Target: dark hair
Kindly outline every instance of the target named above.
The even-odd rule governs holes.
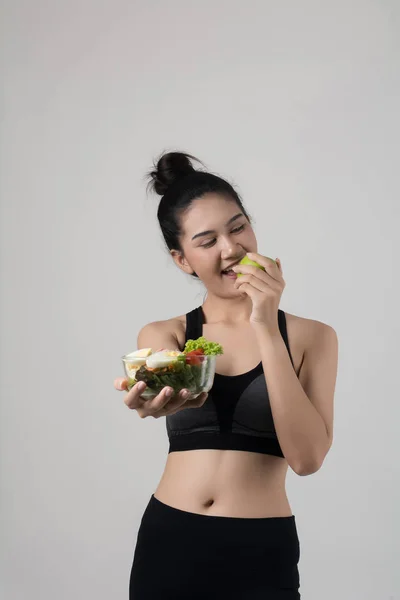
[[[162,197],[158,207],[157,216],[164,239],[168,249],[182,251],[180,240],[181,231],[180,216],[191,204],[194,200],[200,198],[208,193],[218,193],[235,201],[250,223],[250,218],[246,211],[238,194],[229,182],[218,176],[209,172],[195,169],[190,161],[202,162],[188,154],[180,152],[170,152],[162,155],[154,165],[154,170],[150,171],[148,175],[150,179],[148,187]],[[196,273],[192,273],[193,276],[198,277]]]

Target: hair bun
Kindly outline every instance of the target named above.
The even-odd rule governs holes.
[[[195,171],[191,161],[192,160],[199,162],[196,158],[188,154],[180,152],[170,152],[162,155],[154,166],[154,170],[149,173],[150,181],[150,187],[158,194],[162,196],[172,184]]]

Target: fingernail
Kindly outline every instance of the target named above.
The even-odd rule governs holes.
[[[141,382],[138,384],[138,388],[140,392],[144,390],[146,386],[147,385],[143,382]]]
[[[189,397],[190,393],[189,391],[185,390],[182,394],[183,398],[185,399]]]
[[[173,392],[174,391],[170,388],[168,388],[165,393],[166,396],[168,397],[172,396]]]

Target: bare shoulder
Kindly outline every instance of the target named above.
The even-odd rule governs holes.
[[[298,341],[303,345],[304,350],[313,345],[317,344],[320,339],[331,339],[333,343],[337,343],[337,335],[335,330],[331,325],[315,319],[301,317],[296,315],[285,312],[287,322],[288,336],[293,338]]]
[[[338,367],[338,340],[336,332],[332,326],[318,320],[300,317],[286,313],[287,321],[288,339],[293,341],[294,350],[301,356],[297,373],[300,383],[313,403],[317,405],[319,396],[329,399],[333,398]],[[328,422],[331,417],[327,418]]]
[[[185,342],[185,338],[186,326],[185,315],[181,316],[175,317],[169,319],[150,322],[142,327],[138,335],[137,348],[151,347],[154,348],[183,349]]]

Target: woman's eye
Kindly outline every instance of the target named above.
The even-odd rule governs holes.
[[[214,237],[213,239],[206,243],[201,245],[200,247],[204,248],[208,248],[214,245],[216,241],[216,240]],[[242,225],[232,230],[231,233],[238,233],[242,231],[245,228],[245,224],[242,224]]]
[[[216,242],[215,238],[209,242],[205,244],[202,244],[201,247],[206,248],[211,247]]]

